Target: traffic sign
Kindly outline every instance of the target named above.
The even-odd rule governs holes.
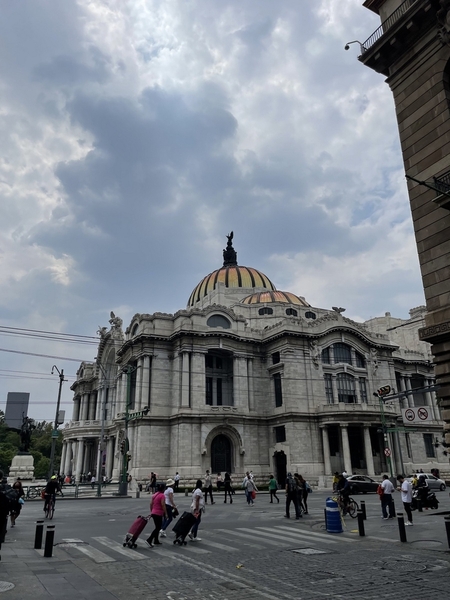
[[[410,422],[413,422],[415,419],[416,414],[414,410],[410,409],[406,409],[404,415],[405,419]]]
[[[391,455],[391,450],[389,448],[385,448],[384,451],[384,453],[386,457],[390,457]]]
[[[57,439],[59,436],[59,431],[55,429],[53,430],[52,431],[51,437]]]
[[[433,416],[431,412],[429,407],[425,407],[416,407],[412,408],[402,409],[403,423],[422,423],[433,420]]]
[[[424,421],[424,420],[428,420],[428,410],[425,408],[422,407],[417,410],[417,415],[419,418],[420,419]]]

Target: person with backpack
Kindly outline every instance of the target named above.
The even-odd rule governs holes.
[[[21,482],[19,479],[13,484],[12,489],[17,492],[17,500],[13,504],[10,511],[10,515],[11,527],[15,527],[15,522],[17,518],[20,514],[22,507],[24,503],[24,499],[25,493]]]
[[[294,505],[296,516],[295,518],[298,519],[302,517],[301,512],[298,501],[298,487],[296,482],[291,472],[288,472],[285,486],[286,494],[286,507],[285,518],[290,518],[290,507],[291,501]]]

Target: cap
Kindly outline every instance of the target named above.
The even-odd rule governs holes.
[[[56,475],[54,475],[50,477],[52,478],[50,479],[55,480],[56,479]]]
[[[166,486],[170,486],[174,485],[175,481],[173,479],[169,478],[166,482]]]

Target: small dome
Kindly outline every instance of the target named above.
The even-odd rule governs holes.
[[[248,305],[252,304],[281,303],[286,303],[300,306],[309,307],[310,305],[305,299],[290,292],[276,291],[274,288],[273,291],[258,292],[245,297],[241,302]]]
[[[193,306],[210,292],[216,288],[218,283],[222,283],[229,288],[259,288],[276,291],[275,287],[268,277],[256,269],[235,264],[231,266],[225,266],[214,271],[202,279],[192,292],[188,302],[188,306]]]

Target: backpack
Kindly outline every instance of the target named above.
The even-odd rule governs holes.
[[[288,480],[288,490],[290,493],[294,493],[297,492],[298,488],[297,484],[294,478],[293,477],[289,477]]]
[[[306,491],[308,494],[312,493],[313,490],[312,489],[308,482],[306,482],[305,485]]]
[[[7,484],[3,484],[0,489],[1,503],[2,508],[9,513],[12,509],[13,510],[17,502],[18,502],[19,496],[18,492],[13,488]]]
[[[381,484],[379,484],[377,490],[377,494],[378,494],[380,498],[384,495],[384,490]]]

